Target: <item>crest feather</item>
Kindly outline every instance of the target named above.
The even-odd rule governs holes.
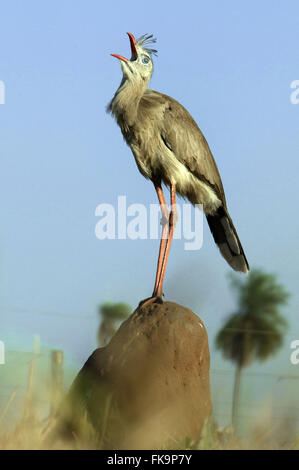
[[[145,34],[136,40],[136,42],[137,44],[142,47],[145,51],[151,55],[156,55],[157,57],[157,50],[152,48],[147,47],[148,45],[156,43],[157,39],[153,37],[153,34]]]

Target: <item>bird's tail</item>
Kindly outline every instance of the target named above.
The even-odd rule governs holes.
[[[219,248],[221,253],[228,263],[234,270],[246,273],[249,271],[249,266],[236,230],[226,208],[222,206],[218,208],[218,209],[215,215],[207,215],[207,220],[216,244]]]

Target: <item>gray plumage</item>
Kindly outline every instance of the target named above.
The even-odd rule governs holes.
[[[187,198],[192,204],[202,204],[211,231],[215,241],[225,259],[234,270],[248,272],[249,266],[235,228],[228,212],[223,186],[218,169],[205,137],[188,111],[179,103],[169,96],[147,88],[153,69],[151,54],[157,52],[147,47],[153,37],[144,36],[135,42],[134,37],[130,35],[132,54],[131,61],[119,56],[123,73],[123,78],[120,85],[107,109],[115,118],[120,127],[125,140],[133,152],[139,170],[144,177],[149,179],[155,184],[163,183],[168,186],[175,184],[176,190],[183,198]]]

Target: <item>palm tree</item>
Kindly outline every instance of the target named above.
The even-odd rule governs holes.
[[[234,275],[230,276],[232,289],[237,293],[238,303],[237,311],[231,314],[216,337],[216,348],[222,351],[223,356],[236,364],[232,412],[232,422],[234,429],[236,426],[237,414],[240,391],[240,382],[242,369],[256,359],[262,362],[279,350],[283,342],[283,337],[287,327],[287,322],[280,314],[279,307],[286,304],[289,294],[285,291],[284,287],[277,282],[275,275],[268,274],[260,270],[252,270],[245,281]]]
[[[98,342],[100,347],[106,346],[116,331],[119,326],[119,324],[129,316],[131,312],[131,308],[128,304],[124,303],[110,303],[106,302],[108,303],[101,304],[99,308],[99,313],[101,316],[101,323],[98,332]]]

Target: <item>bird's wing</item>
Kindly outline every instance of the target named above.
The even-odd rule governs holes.
[[[162,119],[160,121],[160,133],[164,143],[173,153],[176,158],[196,177],[211,187],[222,202],[224,206],[226,206],[224,190],[218,169],[208,144],[203,134],[190,114],[182,105],[172,98],[166,95],[156,92],[152,90],[148,90],[147,94],[149,99],[157,102],[163,109]]]

